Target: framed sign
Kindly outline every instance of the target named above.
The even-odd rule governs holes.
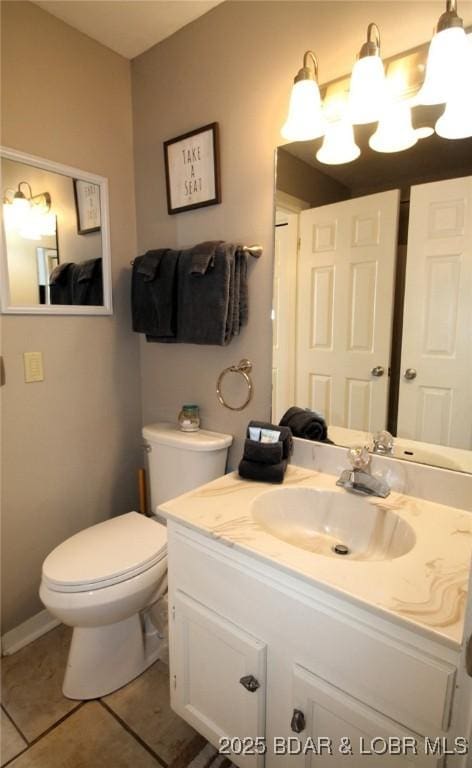
[[[74,192],[77,216],[77,227],[78,233],[82,235],[101,230],[100,188],[99,185],[88,181],[74,179]]]
[[[219,171],[218,132],[218,123],[213,123],[165,142],[164,149],[168,213],[173,214],[201,207],[217,204],[221,202]]]

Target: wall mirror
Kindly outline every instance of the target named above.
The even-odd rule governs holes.
[[[2,312],[13,314],[48,314],[89,315],[112,314],[110,238],[107,179],[73,168],[5,148],[1,148],[2,222],[2,246],[0,259]]]
[[[361,151],[359,159],[340,165],[322,164],[315,158],[323,140],[286,144],[277,150],[273,324],[273,418],[278,421],[291,404],[321,412],[328,425],[328,437],[338,446],[372,444],[372,433],[387,428],[394,436],[393,456],[465,472],[472,472],[472,139],[449,141],[433,134],[400,153],[373,152],[367,141],[376,126],[355,126],[355,140]]]

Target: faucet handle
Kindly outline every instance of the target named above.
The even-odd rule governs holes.
[[[373,442],[373,452],[380,454],[391,454],[393,450],[394,444],[394,439],[391,433],[386,430],[382,430],[373,434],[372,438]]]
[[[368,450],[366,446],[358,446],[348,449],[348,458],[351,465],[354,469],[360,469],[365,471],[368,469],[370,462],[370,455]]]

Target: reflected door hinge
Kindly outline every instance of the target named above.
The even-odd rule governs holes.
[[[4,365],[3,356],[0,356],[0,386],[4,386],[5,384],[5,370]]]
[[[465,663],[467,674],[472,678],[472,633],[468,639],[466,643]]]
[[[172,620],[175,621],[175,606],[172,606],[171,612],[172,616]]]
[[[301,249],[301,239],[302,238],[298,237],[297,242],[297,250],[300,251]]]
[[[177,687],[177,679],[176,675],[173,675],[173,687],[175,691]]]

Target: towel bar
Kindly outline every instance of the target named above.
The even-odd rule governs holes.
[[[216,388],[217,397],[221,405],[233,411],[241,411],[248,405],[252,398],[253,392],[253,384],[250,375],[249,375],[252,369],[252,363],[246,359],[241,359],[237,365],[233,365],[226,368],[221,372],[218,378]],[[236,373],[242,375],[246,382],[248,389],[247,397],[243,404],[239,406],[233,406],[228,404],[225,400],[221,392],[221,386],[223,378],[228,373]]]

